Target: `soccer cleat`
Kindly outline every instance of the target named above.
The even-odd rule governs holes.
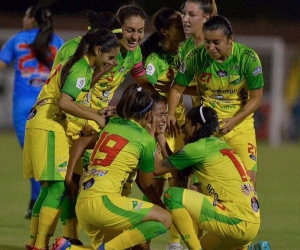
[[[104,245],[105,244],[101,244],[98,249],[99,250],[105,250]]]
[[[78,239],[74,239],[67,237],[64,236],[62,237],[69,241],[71,245],[83,245],[83,243]]]
[[[67,239],[66,239],[62,237],[63,238],[57,238],[54,244],[53,245],[51,250],[65,250],[72,245],[71,244]]]
[[[270,244],[266,241],[260,241],[254,244],[249,245],[247,249],[248,250],[270,250],[271,248],[270,249]]]
[[[174,243],[169,244],[169,246],[165,249],[168,250],[184,250],[180,243],[176,242]]]

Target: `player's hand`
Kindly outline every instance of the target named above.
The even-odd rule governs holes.
[[[181,133],[180,128],[175,117],[176,116],[168,115],[167,122],[167,130],[171,137],[175,137],[176,139],[177,135]]]
[[[75,198],[78,194],[78,187],[74,181],[72,180],[65,180],[64,184],[66,188],[67,194],[68,197],[73,201],[75,201]]]
[[[237,124],[238,126],[238,122],[237,119],[235,117],[231,117],[229,118],[224,118],[220,123],[220,133],[224,135],[229,133]]]
[[[98,113],[101,117],[102,116],[106,117],[116,115],[116,107],[114,106],[108,106],[104,108],[103,108],[99,110],[98,109]]]
[[[161,119],[157,116],[153,116],[151,122],[148,122],[146,126],[147,131],[155,138],[160,134],[164,134],[166,130],[166,124],[165,120]]]

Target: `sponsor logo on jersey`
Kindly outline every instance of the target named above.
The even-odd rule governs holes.
[[[152,76],[154,73],[156,69],[152,63],[149,63],[147,66],[146,71],[148,75]]]
[[[67,168],[66,170],[67,166],[67,161],[66,161],[62,162],[62,163],[58,165],[58,170],[56,171],[60,173],[61,172],[66,172]]]
[[[183,61],[180,66],[179,71],[180,73],[184,74],[186,70],[186,65],[185,61]]]
[[[85,85],[85,78],[78,78],[76,83],[76,87],[81,90],[82,90]]]
[[[107,174],[108,170],[104,171],[103,170],[99,170],[92,168],[94,169],[91,169],[89,174],[95,176],[103,176]]]
[[[218,70],[217,73],[218,76],[222,77],[226,77],[228,74],[226,71],[222,70]]]
[[[220,94],[232,94],[236,92],[236,90],[234,89],[228,89],[222,90],[218,89],[216,90],[212,90],[213,93]]]
[[[251,200],[251,205],[254,212],[258,212],[259,210],[259,204],[257,199],[255,198],[257,197],[252,197]]]
[[[102,96],[106,98],[110,95],[111,91],[103,91],[102,94]]]
[[[246,184],[242,184],[241,187],[241,191],[242,191],[244,195],[249,196],[250,194],[250,190]]]
[[[239,70],[240,69],[240,65],[233,65],[231,68],[231,70]]]
[[[259,65],[258,68],[257,66],[253,72],[252,71],[253,76],[257,76],[257,75],[262,73],[262,69]]]
[[[32,119],[36,114],[37,112],[36,108],[32,108],[30,111],[29,115],[27,119],[28,120]]]
[[[241,80],[239,75],[230,75],[229,80],[230,84],[235,85],[239,84],[241,81]]]
[[[257,159],[255,155],[251,154],[250,157],[252,160],[256,161]]]
[[[257,59],[256,56],[254,52],[249,50],[247,50],[246,49],[245,54],[249,56],[253,61],[254,63]]]
[[[206,187],[207,190],[209,194],[213,195],[214,196],[214,200],[218,201],[219,200],[219,196],[215,189],[213,188],[211,184],[208,184]]]
[[[123,65],[119,70],[120,74],[121,73],[125,70],[125,67]]]

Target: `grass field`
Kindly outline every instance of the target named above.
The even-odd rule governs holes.
[[[300,161],[300,144],[285,143],[281,147],[274,149],[269,146],[266,142],[259,142],[258,148],[259,156],[259,171],[257,183],[262,219],[261,229],[255,241],[266,240],[270,242],[272,250],[300,250],[300,189],[298,184]],[[6,133],[0,133],[0,150],[1,154],[0,161],[1,170],[0,179],[0,190],[1,194],[0,211],[0,250],[23,250],[28,239],[29,233],[30,221],[24,218],[24,213],[29,201],[29,181],[22,178],[22,152],[13,133],[8,132]],[[168,233],[153,240],[152,245],[153,249],[158,250],[164,250],[168,243]],[[89,246],[89,241],[82,231],[82,241]],[[55,237],[61,235],[61,228],[59,224],[57,230],[52,242],[53,242]],[[133,195],[142,196],[135,187]]]

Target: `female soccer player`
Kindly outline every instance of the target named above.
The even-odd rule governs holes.
[[[164,209],[164,205],[153,189],[152,184],[154,165],[154,159],[153,155],[156,149],[156,143],[154,138],[159,133],[164,133],[165,124],[157,123],[157,117],[152,115],[153,100],[148,92],[141,89],[137,83],[128,86],[124,92],[116,108],[118,117],[111,117],[108,123],[103,129],[93,151],[87,175],[83,182],[76,205],[78,220],[91,240],[92,247],[75,246],[70,244],[65,238],[59,238],[54,245],[53,250],[75,249],[127,249],[166,232],[171,223],[170,213]],[[130,198],[120,195],[124,184],[131,172],[138,170],[136,181],[142,192],[150,196],[150,200],[154,200],[155,204],[134,198]],[[107,242],[103,242],[106,230],[125,231]],[[162,116],[166,116],[166,106],[163,102],[158,113]]]
[[[240,158],[229,146],[225,141],[212,135],[218,131],[219,124],[217,114],[215,110],[209,107],[201,106],[191,109],[187,114],[185,123],[182,128],[185,146],[179,151],[162,160],[156,156],[155,161],[155,174],[163,174],[171,171],[192,168],[199,181],[201,193],[196,191],[176,187],[172,187],[165,192],[164,197],[164,201],[171,213],[173,222],[178,229],[189,250],[210,249],[229,250],[245,249],[250,242],[256,235],[260,226],[260,210],[258,201],[254,186]],[[200,228],[208,232],[201,237],[200,243],[198,237],[193,228],[193,220],[198,222]],[[163,148],[165,144],[165,139],[162,134],[158,136],[159,145]]]
[[[50,10],[39,4],[28,7],[23,18],[23,30],[12,37],[5,43],[0,52],[0,71],[14,61],[15,74],[13,96],[13,124],[21,149],[24,145],[24,138],[26,121],[31,108],[34,104],[41,89],[49,74],[55,54],[63,43],[63,39],[53,32],[52,15]],[[38,196],[40,189],[40,183],[31,178],[31,195],[28,209],[24,218],[31,218],[31,214],[33,206]]]
[[[154,16],[153,21],[156,31],[150,35],[147,39],[141,46],[144,59],[144,63],[149,81],[153,84],[157,92],[167,96],[169,91],[178,67],[175,63],[175,56],[177,55],[179,46],[186,38],[183,29],[181,13],[170,7],[166,7],[159,10]],[[167,179],[169,182],[169,186],[178,185],[172,177],[170,173],[162,176],[158,176],[153,179],[153,185],[157,194],[161,197],[163,193],[166,181]],[[172,151],[178,151],[183,145],[183,138],[182,134],[179,134],[175,137],[170,136],[170,134],[166,132],[167,141],[169,146]],[[177,121],[181,126],[184,122],[184,114],[185,110],[182,97],[176,109],[176,114]],[[171,226],[171,238],[180,242],[180,237]]]
[[[187,0],[183,6],[182,10],[183,14],[183,20],[184,32],[189,38],[180,46],[177,61],[182,62],[185,57],[191,50],[200,45],[204,42],[203,31],[202,32],[203,25],[210,16],[217,15],[217,8],[215,0]],[[192,100],[192,105],[196,106],[200,104],[198,95],[191,96]],[[196,86],[197,85],[195,81],[193,81],[189,84],[192,86]]]
[[[40,194],[34,206],[32,216],[30,237],[28,249],[46,249],[53,229],[51,228],[59,213],[59,207],[64,197],[65,188],[64,181],[68,159],[69,151],[68,140],[66,134],[66,113],[71,114],[86,119],[95,120],[100,126],[104,126],[106,120],[101,116],[106,112],[112,111],[110,107],[100,111],[78,105],[74,102],[82,89],[89,89],[93,73],[93,68],[100,68],[111,63],[116,57],[119,51],[119,42],[113,33],[108,30],[97,30],[83,36],[77,49],[71,59],[60,63],[50,74],[39,95],[36,104],[32,109],[28,118],[26,126],[23,161],[23,172],[25,178],[34,178],[41,182],[42,186]]]
[[[175,109],[181,95],[192,79],[195,78],[197,82],[198,93],[204,106],[213,107],[218,113],[220,125],[220,130],[219,134],[237,153],[243,161],[253,182],[256,183],[257,159],[257,152],[253,116],[254,111],[258,108],[262,100],[264,82],[263,77],[261,64],[258,56],[252,49],[244,45],[234,42],[234,37],[232,28],[229,22],[225,17],[219,16],[214,16],[204,23],[203,29],[205,44],[194,49],[185,58],[175,78],[175,82],[171,88],[168,101],[169,115],[169,125],[174,126],[176,121],[175,116]]]

